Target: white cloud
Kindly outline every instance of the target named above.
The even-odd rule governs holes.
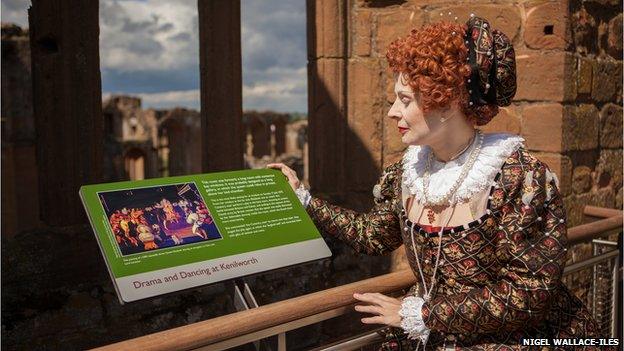
[[[241,31],[243,78],[243,104],[245,109],[272,110],[283,112],[307,112],[307,68],[306,25],[305,0],[289,1],[268,1],[248,0],[241,2]]]
[[[101,68],[123,71],[165,70],[189,67],[197,70],[199,60],[198,55],[197,0],[128,0],[124,1],[114,0],[100,0],[100,46]]]
[[[16,24],[23,28],[28,28],[28,14],[27,12],[28,8],[31,4],[31,0],[1,0],[1,21]]]
[[[293,69],[272,67],[266,71],[266,75],[275,79],[267,82],[257,82],[253,84],[243,86],[244,110],[272,110],[280,112],[303,112],[302,106],[306,107],[307,101],[306,68]],[[142,107],[160,109],[178,107],[180,106],[199,109],[200,99],[200,93],[199,89],[168,91],[153,93],[144,93],[132,94],[142,98]],[[121,93],[107,92],[104,96],[108,96]]]
[[[200,100],[200,93],[199,89],[192,89],[194,90],[172,91],[153,93],[138,94],[138,96],[142,98],[143,106],[150,108],[155,108],[172,107],[183,106],[187,107],[190,105],[198,104]]]
[[[199,108],[199,94],[196,83],[189,82],[188,86],[177,77],[175,85],[166,78],[170,71],[189,72],[188,76],[199,76],[199,44],[197,20],[197,0],[100,0],[101,29],[100,52],[103,80],[108,73],[107,90],[122,90],[117,86],[136,87],[130,92],[143,98],[143,106],[157,108],[180,106]],[[243,79],[243,108],[250,109],[305,112],[307,108],[307,65],[305,1],[255,0],[241,1],[241,39]],[[145,85],[152,83],[147,94]]]
[[[194,83],[189,83],[188,90],[178,81],[175,87],[167,86],[166,74],[170,71],[189,72],[190,76],[199,75],[199,45],[197,0],[100,0],[100,64],[103,76],[114,73],[115,79],[109,85],[107,90],[141,96],[145,107],[162,108],[181,106],[199,109],[199,92]],[[243,0],[241,4],[241,33],[243,76],[243,100],[245,109],[306,112],[307,108],[307,64],[305,1],[259,0]],[[28,27],[27,10],[31,0],[2,0],[2,21],[17,23],[24,27]],[[124,91],[120,86],[137,87],[130,83],[135,79],[140,71],[141,84],[154,82],[150,91],[158,91],[154,93],[143,93],[139,90]]]
[[[273,110],[281,112],[305,112],[307,109],[307,70],[305,66],[298,68],[288,68],[272,67],[260,72],[260,78],[243,86],[243,104],[245,109],[268,110]]]

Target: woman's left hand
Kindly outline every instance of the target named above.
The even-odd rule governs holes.
[[[369,305],[356,305],[355,310],[359,312],[365,312],[375,314],[373,317],[362,318],[361,321],[366,324],[383,324],[395,327],[400,327],[401,321],[401,317],[399,313],[402,301],[399,299],[391,297],[378,293],[364,293],[362,294],[354,293],[354,298],[360,301],[369,303]]]

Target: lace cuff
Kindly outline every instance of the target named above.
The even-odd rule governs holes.
[[[304,207],[305,208],[307,207],[311,199],[311,195],[309,191],[304,186],[302,182],[299,187],[295,191],[295,193],[300,201]]]
[[[422,318],[421,308],[424,302],[423,298],[416,296],[409,296],[403,299],[399,313],[402,318],[401,321],[401,326],[405,331],[410,339],[420,339],[422,343],[426,344],[430,331],[426,326]]]

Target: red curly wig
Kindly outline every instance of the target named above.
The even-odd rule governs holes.
[[[408,36],[398,38],[389,45],[386,55],[390,68],[396,73],[403,73],[413,91],[418,92],[425,112],[448,107],[451,101],[457,100],[462,111],[473,125],[481,126],[487,124],[498,112],[498,105],[470,106],[466,82],[471,73],[471,68],[467,63],[468,49],[464,42],[464,34],[467,28],[465,24],[442,22],[426,25],[419,29],[412,29]]]

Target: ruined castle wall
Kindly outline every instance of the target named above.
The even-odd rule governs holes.
[[[28,31],[12,24],[2,24],[2,75],[1,80],[2,92],[0,116],[2,123],[2,232],[11,235],[19,231],[30,230],[40,225],[39,218],[38,184],[35,142],[35,122],[32,105],[31,61]]]

